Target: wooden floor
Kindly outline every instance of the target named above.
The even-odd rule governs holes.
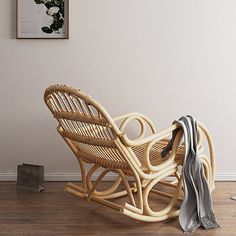
[[[67,193],[63,192],[63,182],[50,182],[46,183],[46,190],[40,193],[31,193],[20,190],[17,190],[15,182],[0,182],[0,236],[5,235],[9,236],[14,235],[34,235],[32,236],[56,235],[140,235],[175,236],[183,234],[179,226],[177,218],[163,222],[153,223],[138,222],[109,209],[92,202],[87,202]],[[194,235],[220,235],[218,236],[236,235],[236,201],[230,200],[230,197],[236,193],[236,182],[218,182],[213,195],[214,201],[214,207],[217,218],[222,228],[206,231],[198,229]],[[158,206],[157,199],[153,204]],[[106,185],[109,183],[102,183]]]

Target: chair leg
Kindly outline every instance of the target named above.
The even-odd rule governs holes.
[[[91,196],[90,200],[94,201],[95,202],[99,203],[103,205],[111,208],[117,211],[122,212],[123,212],[123,207],[117,204],[106,200],[95,196]],[[85,199],[87,198],[87,194],[80,192],[78,186],[74,187],[71,183],[65,186],[65,191],[78,197]]]
[[[175,173],[176,169],[172,169],[165,172],[157,178],[152,180],[141,180],[137,173],[134,172],[135,182],[132,188],[127,180],[127,176],[125,176],[121,170],[113,170],[108,168],[101,172],[95,183],[92,183],[91,179],[94,172],[97,170],[98,166],[95,165],[90,169],[85,177],[86,181],[86,186],[85,188],[72,183],[67,183],[65,186],[65,191],[76,196],[89,201],[90,200],[101,204],[119,212],[122,214],[137,220],[143,221],[152,222],[162,221],[179,215],[179,210],[174,210],[174,208],[176,201],[181,201],[182,199],[179,195],[182,185],[182,177],[179,178],[177,185],[170,183],[164,181],[163,179],[171,174]],[[148,197],[150,192],[163,196],[167,198],[171,199],[167,206],[162,210],[156,212],[150,209],[148,201]],[[110,171],[118,173],[118,177],[112,186],[108,189],[104,191],[97,191],[98,184],[102,181],[102,178]],[[175,192],[172,194],[157,190],[152,188],[158,183],[166,185],[175,189]],[[115,203],[108,200],[109,199],[125,196],[125,195],[129,197],[129,203],[125,202],[121,205]],[[126,189],[121,191],[117,191],[120,184],[122,180]],[[133,194],[137,193],[138,201],[137,203],[133,195]]]

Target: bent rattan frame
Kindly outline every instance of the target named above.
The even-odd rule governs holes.
[[[168,143],[168,138],[175,129],[179,128],[177,124],[171,126],[163,130],[158,131],[151,120],[147,117],[139,113],[131,113],[112,119],[106,110],[94,99],[78,89],[73,88],[63,85],[53,85],[45,90],[44,99],[46,104],[59,124],[57,129],[59,133],[74,153],[79,163],[82,179],[81,185],[77,185],[73,183],[67,183],[64,190],[83,199],[94,201],[103,205],[111,208],[125,215],[138,220],[152,222],[161,221],[173,217],[178,216],[179,210],[176,203],[182,201],[184,192],[181,173],[180,169],[183,163],[184,153],[184,145],[182,142],[182,136],[183,132],[180,128],[175,139],[173,147],[170,153],[166,158],[162,158],[160,154],[163,149]],[[211,137],[204,125],[198,122],[198,146],[201,160],[204,167],[206,177],[211,191],[214,189],[214,152]],[[150,193],[160,195],[167,199],[166,206],[161,210],[152,210],[149,204],[149,197]],[[109,172],[117,173],[117,178],[111,187],[102,191],[98,191],[99,184],[102,180]],[[134,121],[138,122],[140,129],[139,136],[131,140],[126,133],[127,127]],[[203,135],[207,141],[209,149],[209,158],[204,152],[204,148]],[[112,199],[119,198],[127,195],[122,204],[113,203]],[[93,175],[102,167],[102,169],[95,182],[92,182]],[[157,185],[171,188],[171,192],[163,190],[163,188],[156,188]],[[90,169],[86,170],[85,163],[90,163]]]

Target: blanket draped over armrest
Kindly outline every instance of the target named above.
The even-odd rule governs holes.
[[[202,163],[198,155],[197,138],[197,122],[193,117],[189,116],[183,116],[177,121],[172,122],[174,123],[178,123],[184,132],[184,136],[185,152],[184,162],[182,170],[184,189],[184,199],[180,208],[179,221],[180,224],[185,233],[192,233],[200,226],[204,227],[205,229],[209,229],[219,227],[217,223],[215,218],[210,190],[204,174],[204,168]],[[165,157],[169,153],[172,148],[174,140],[179,129],[173,131],[172,137],[170,141],[166,147],[162,152],[162,156]]]

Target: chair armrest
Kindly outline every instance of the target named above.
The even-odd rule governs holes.
[[[183,134],[183,130],[177,123],[169,127],[160,131],[159,132],[148,137],[143,139],[133,141],[128,139],[125,135],[123,138],[123,142],[130,146],[137,146],[145,144],[147,144],[145,151],[145,165],[152,171],[158,171],[160,170],[172,162],[176,157],[177,150],[179,146],[182,141],[181,141]],[[154,144],[170,135],[175,129],[178,129],[176,137],[175,137],[170,156],[166,158],[165,162],[157,166],[152,166],[150,162],[150,152]],[[212,181],[214,181],[214,151],[213,144],[210,133],[209,132],[206,128],[201,122],[197,122],[198,127],[198,131],[201,131],[203,132],[207,140],[210,154],[210,163],[211,169]],[[199,132],[198,137],[198,148],[201,149],[203,148],[203,144],[202,139],[200,132]]]
[[[128,113],[124,115],[117,117],[113,118],[113,121],[120,124],[117,124],[118,127],[120,132],[119,136],[122,140],[124,136],[124,139],[128,141],[127,143],[127,145],[130,139],[128,138],[125,132],[125,128],[126,128],[128,124],[135,120],[138,121],[141,130],[140,133],[137,138],[134,139],[136,140],[132,140],[132,141],[144,139],[143,138],[148,135],[146,135],[146,129],[149,128],[153,134],[157,133],[157,129],[152,121],[146,116],[140,113],[134,112],[132,113]]]
[[[147,174],[147,175],[143,173],[141,174],[146,176],[146,178],[152,178],[152,175],[154,176],[160,171],[164,170],[165,167],[172,164],[178,166],[177,162],[174,162],[179,144],[180,144],[183,132],[183,130],[180,125],[176,123],[164,129],[149,136],[145,138],[133,140],[131,140],[125,135],[121,136],[120,138],[123,144],[131,150],[132,148],[130,147],[140,146],[146,144],[146,147],[144,153],[144,164],[153,174]],[[164,159],[163,163],[156,165],[158,166],[154,166],[151,164],[150,157],[150,153],[153,147],[158,141],[163,140],[170,136],[174,130],[178,130],[172,148],[171,153],[168,157]]]
[[[135,112],[129,113],[128,113],[120,116],[118,117],[113,118],[114,122],[121,121],[121,125],[124,126],[126,125],[126,123],[130,122],[130,121],[135,119],[139,121],[139,122],[143,122],[142,121],[147,123],[151,129],[154,134],[155,132],[156,134],[157,130],[154,124],[151,120],[151,119],[144,115],[140,113]]]
[[[120,138],[122,140],[123,144],[130,147],[133,146],[138,146],[149,143],[150,142],[154,141],[156,142],[163,139],[167,138],[175,129],[179,128],[179,126],[178,124],[174,124],[170,126],[169,127],[158,132],[156,132],[149,136],[144,138],[132,140],[128,138],[124,133]]]

